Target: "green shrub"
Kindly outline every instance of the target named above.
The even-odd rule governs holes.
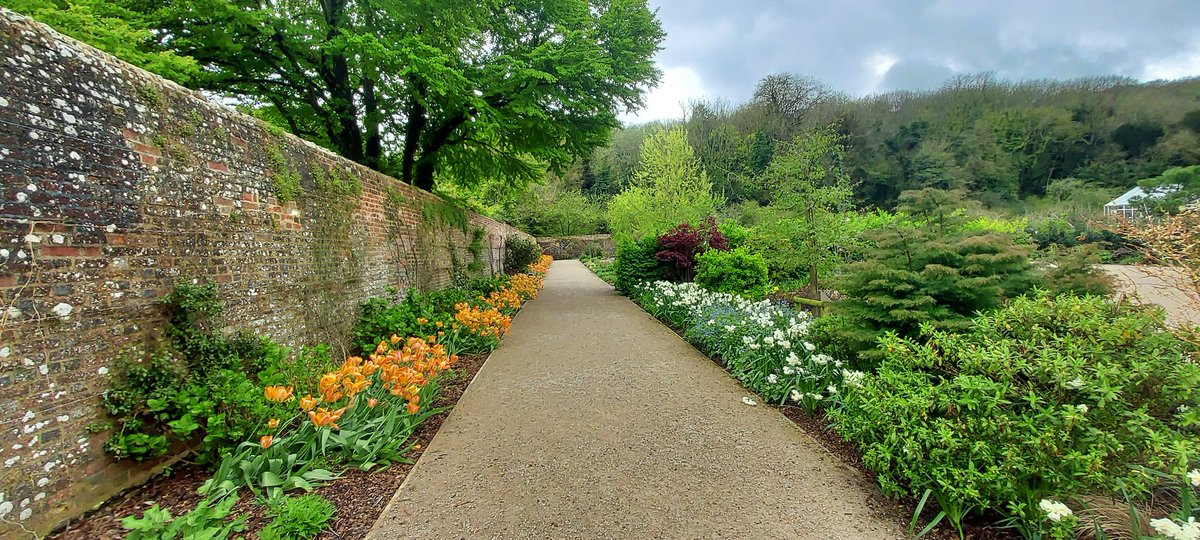
[[[744,245],[749,240],[751,233],[750,229],[743,226],[733,219],[725,219],[719,223],[718,230],[725,238],[729,249],[735,249]]]
[[[663,264],[656,256],[658,246],[657,237],[647,237],[635,242],[631,241],[622,242],[617,248],[614,264],[615,284],[616,290],[627,295],[633,292],[635,287],[641,282],[650,282],[662,279],[664,274]]]
[[[747,248],[743,247],[730,251],[708,250],[697,256],[697,267],[695,283],[711,291],[732,293],[755,299],[763,298],[767,291],[768,278],[766,262],[761,256],[750,252]]]
[[[896,228],[867,233],[874,248],[867,251],[865,260],[845,265],[833,284],[846,298],[832,305],[829,313],[843,317],[844,324],[826,328],[821,335],[823,350],[852,350],[862,361],[873,362],[882,354],[875,347],[876,338],[890,330],[902,336],[914,336],[923,322],[949,329],[966,327],[975,312],[997,307],[1003,299],[1015,297],[1032,289],[1038,278],[1029,260],[1032,246],[1014,244],[1010,235],[990,232],[966,231],[942,235],[932,229]]]
[[[591,257],[582,259],[582,262],[599,277],[606,282],[610,284],[615,284],[616,278],[614,261],[610,259],[603,259]]]
[[[542,254],[540,246],[535,242],[524,237],[516,235],[512,235],[507,238],[505,243],[504,264],[505,273],[512,274],[523,272],[527,269],[528,265],[536,262]]]
[[[118,459],[144,460],[166,454],[172,440],[188,442],[197,453],[197,460],[202,463],[212,462],[246,439],[266,433],[266,420],[291,414],[284,405],[263,400],[263,387],[270,384],[282,384],[315,376],[323,364],[302,353],[294,359],[290,358],[290,350],[267,339],[244,334],[227,337],[217,330],[224,325],[220,319],[223,309],[212,284],[194,285],[184,283],[163,299],[169,316],[167,332],[169,345],[143,360],[126,359],[119,363],[101,403],[115,421],[114,430],[104,445],[105,450]]]
[[[233,507],[238,501],[238,497],[227,497],[217,502],[207,498],[189,513],[174,518],[168,510],[155,505],[145,511],[142,518],[128,516],[121,519],[121,526],[130,532],[125,536],[125,540],[163,540],[194,539],[223,540],[229,537],[231,533],[244,531],[245,515],[238,516],[231,520],[228,519]]]
[[[331,502],[317,494],[310,494],[297,497],[284,499],[280,504],[268,506],[268,515],[274,519],[259,532],[261,540],[307,540],[315,537],[326,528],[336,510]]]
[[[1068,248],[1052,246],[1040,260],[1042,269],[1042,287],[1056,295],[1068,293],[1079,295],[1090,295],[1107,297],[1113,293],[1115,282],[1112,276],[1098,266],[1101,261],[1098,248],[1091,244]]]
[[[455,304],[468,301],[482,293],[452,288],[427,293],[411,288],[400,301],[378,297],[369,299],[360,305],[360,316],[353,329],[355,344],[361,353],[368,354],[374,351],[378,343],[393,336],[426,336],[434,334],[441,328],[448,327],[454,322]]]
[[[958,334],[925,325],[919,336],[905,338],[890,334],[881,340],[883,360],[878,372],[864,378],[860,387],[843,393],[843,406],[830,416],[840,434],[860,447],[865,465],[876,473],[885,493],[918,496],[931,489],[948,512],[994,509],[1008,516],[1029,537],[1035,537],[1045,516],[1037,507],[1042,498],[1067,502],[1080,495],[1146,495],[1159,479],[1142,467],[1181,479],[1200,454],[1200,368],[1196,363],[1197,347],[1177,338],[1165,327],[1161,313],[1108,302],[1098,297],[1040,296],[1019,298],[992,314],[979,316]]]

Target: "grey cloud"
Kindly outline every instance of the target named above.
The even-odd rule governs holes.
[[[859,95],[881,90],[935,88],[953,73],[991,71],[1004,78],[1062,78],[1108,74],[1142,77],[1148,64],[1190,54],[1200,55],[1200,0],[1093,0],[1089,1],[1019,0],[902,0],[791,1],[787,0],[652,0],[669,35],[658,60],[668,67],[687,66],[698,72],[709,94],[736,100],[746,99],[761,76],[783,71],[812,76],[846,93]],[[892,57],[896,63],[881,77],[871,71],[870,58]]]

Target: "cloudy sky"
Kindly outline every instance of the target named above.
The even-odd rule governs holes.
[[[1063,78],[1108,74],[1126,75],[1143,80],[1168,79],[1200,75],[1200,0],[651,0],[668,35],[657,60],[664,76],[643,110],[623,117],[629,123],[682,116],[681,103],[700,97],[724,99],[736,103],[747,100],[759,78],[772,73],[787,72],[811,76],[845,93],[861,95],[899,89],[914,90],[936,88],[952,74],[991,71],[1004,78]]]

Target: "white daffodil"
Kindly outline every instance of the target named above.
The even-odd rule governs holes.
[[[1189,517],[1188,522],[1177,523],[1170,519],[1154,519],[1150,521],[1150,525],[1154,528],[1157,533],[1171,540],[1196,540],[1200,539],[1200,523],[1197,522],[1195,517]]]
[[[1065,517],[1073,514],[1072,510],[1063,503],[1046,499],[1042,499],[1039,504],[1040,509],[1047,514],[1047,518],[1055,522],[1059,522]]]
[[[1200,487],[1200,469],[1193,469],[1186,475],[1192,485],[1195,487]]]

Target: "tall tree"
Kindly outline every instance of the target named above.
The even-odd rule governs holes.
[[[621,111],[640,107],[646,88],[656,83],[659,75],[651,59],[665,36],[654,12],[641,0],[419,0],[403,2],[391,0],[115,0],[157,39],[145,48],[151,52],[167,51],[194,60],[202,69],[181,83],[236,98],[287,125],[293,132],[334,149],[347,158],[391,173],[428,190],[439,176],[469,186],[487,179],[504,178],[518,186],[541,176],[547,167],[564,170],[573,160],[605,142]],[[66,3],[92,3],[96,0],[60,0]]]
[[[607,213],[611,231],[618,241],[637,240],[650,235],[659,235],[682,223],[697,225],[714,214],[724,201],[713,193],[713,186],[688,142],[686,133],[682,128],[660,130],[647,136],[641,154],[641,164],[633,184],[610,200]]]

